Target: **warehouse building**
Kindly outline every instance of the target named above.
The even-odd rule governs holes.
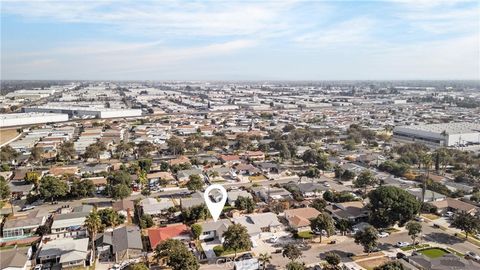
[[[142,115],[142,111],[139,109],[120,109],[106,108],[84,107],[73,107],[41,106],[36,107],[30,107],[24,108],[24,112],[40,112],[57,113],[68,114],[72,118],[88,119],[91,118],[110,118],[133,117],[138,117]]]
[[[1,128],[5,127],[20,126],[36,124],[49,123],[63,122],[69,120],[67,114],[51,113],[44,113],[30,112],[28,113],[24,113],[2,114],[0,116],[0,126]]]
[[[418,125],[398,126],[393,129],[393,138],[398,141],[409,142],[419,142],[435,148],[440,147],[466,147],[480,145],[480,124],[474,123],[459,122],[455,123],[448,123],[436,124]]]

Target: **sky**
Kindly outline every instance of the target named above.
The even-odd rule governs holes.
[[[416,0],[382,1],[205,1],[107,1],[75,0],[52,1],[19,1],[1,0],[1,80],[21,79],[110,80],[421,80],[480,79],[480,1],[438,1]]]

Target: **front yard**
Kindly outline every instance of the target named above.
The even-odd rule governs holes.
[[[443,249],[439,248],[429,248],[425,249],[416,251],[428,257],[433,259],[441,257],[449,252]]]

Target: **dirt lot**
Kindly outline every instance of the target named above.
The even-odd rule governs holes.
[[[18,135],[18,133],[16,129],[0,129],[0,145],[14,138]]]
[[[388,257],[380,257],[382,258],[378,258],[357,262],[357,264],[369,270],[381,265],[389,261]]]

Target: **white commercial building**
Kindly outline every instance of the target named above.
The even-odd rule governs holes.
[[[39,113],[31,112],[29,113],[25,113],[3,114],[0,115],[0,128],[6,127],[19,126],[46,123],[52,123],[68,121],[68,114],[48,113]]]
[[[110,118],[133,117],[138,117],[142,115],[142,109],[114,109],[110,108],[88,107],[75,107],[39,106],[37,107],[30,107],[24,108],[24,112],[40,112],[59,113],[68,114],[72,118]]]
[[[432,147],[439,147],[443,146],[450,147],[463,147],[480,144],[480,124],[474,123],[459,122],[457,123],[447,123],[437,124],[417,125],[401,126],[395,127],[393,131],[394,137],[397,141],[420,142]]]

